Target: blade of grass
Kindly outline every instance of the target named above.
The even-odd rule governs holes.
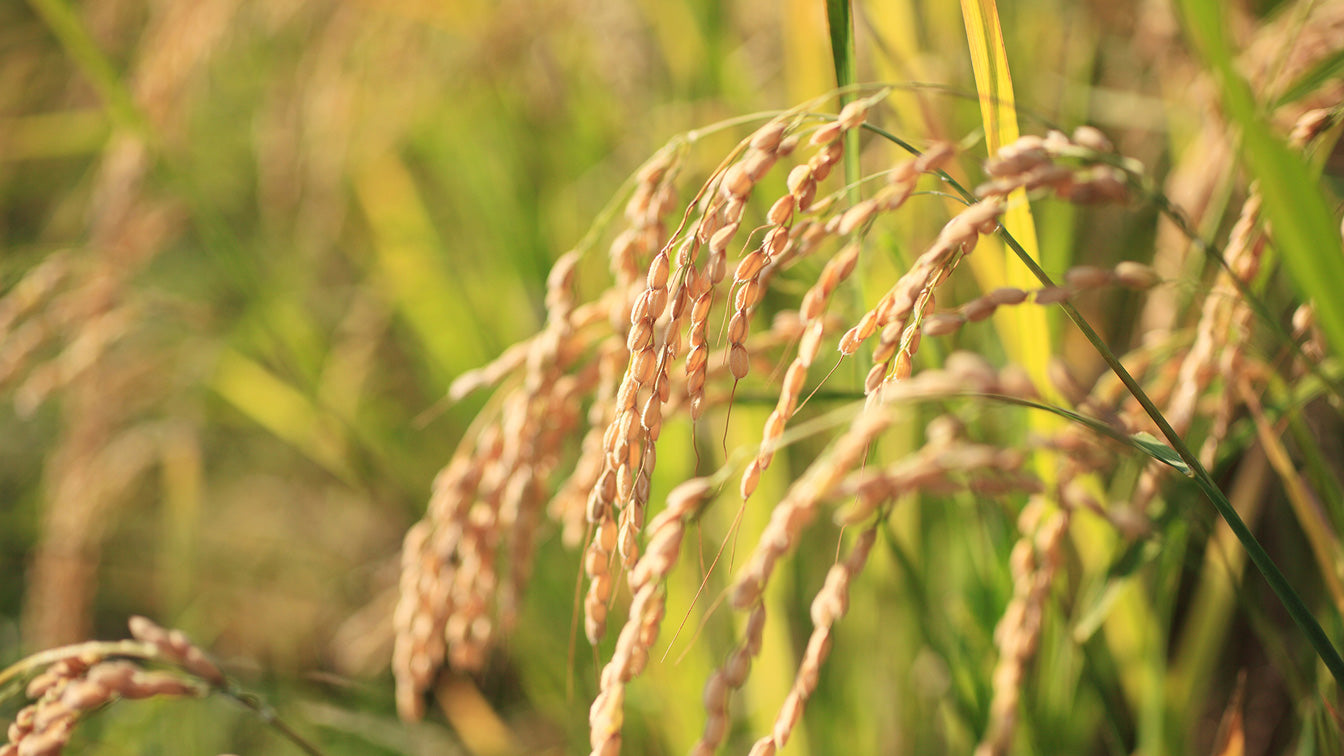
[[[352,480],[353,475],[348,452],[348,441],[338,420],[313,402],[311,398],[243,354],[229,350],[221,355],[211,385],[218,394],[240,411],[342,480]]]
[[[846,104],[855,97],[850,88],[856,83],[856,54],[854,42],[852,11],[849,0],[826,0],[828,28],[837,85],[841,92],[840,96],[841,104]],[[852,130],[845,135],[844,170],[850,203],[858,201],[860,172],[859,153],[859,131]]]
[[[1275,109],[1303,98],[1320,87],[1327,81],[1344,74],[1344,49],[1340,49],[1322,60],[1287,88],[1285,92],[1276,99],[1271,108]]]
[[[967,655],[956,648],[956,641],[964,642],[960,635],[950,631],[950,624],[941,610],[942,606],[929,595],[927,577],[890,528],[882,528],[882,539],[901,579],[900,583],[909,593],[905,598],[913,607],[912,615],[920,618],[921,639],[936,656],[944,661],[949,669],[966,669],[968,665],[958,662]],[[957,684],[950,684],[948,692],[952,712],[969,728],[977,729],[987,716],[988,698],[985,691]]]
[[[412,174],[398,157],[390,157],[371,162],[354,180],[354,194],[369,223],[373,236],[375,256],[368,261],[371,275],[419,340],[435,381],[446,384],[446,377],[485,360],[487,355],[479,336],[481,330],[470,326],[478,316],[473,313],[471,285],[460,277],[455,277],[442,265],[440,251],[443,245]]]
[[[1018,139],[1019,133],[1013,87],[1002,30],[995,0],[962,0],[961,5],[989,156]],[[1010,358],[1024,367],[1040,386],[1050,385],[1045,375],[1052,348],[1044,308],[1014,308],[995,315],[995,325]],[[1000,256],[976,255],[970,261],[979,283],[986,290],[1003,285],[1022,287],[1031,283],[1030,274],[1018,266],[1006,265],[1007,252]],[[1003,223],[1033,259],[1039,260],[1039,250],[1031,208],[1025,190],[1019,190],[1010,195]]]
[[[1178,518],[1164,532],[1163,543],[1151,572],[1149,596],[1151,603],[1142,614],[1143,629],[1140,658],[1136,660],[1142,668],[1139,674],[1143,688],[1137,720],[1137,752],[1148,754],[1177,753],[1180,747],[1170,739],[1176,734],[1170,719],[1170,702],[1165,693],[1169,653],[1167,628],[1170,627],[1182,572],[1182,564],[1189,542],[1188,527]]]
[[[42,19],[103,100],[111,117],[121,126],[146,139],[152,138],[152,131],[133,99],[128,89],[122,84],[120,76],[112,67],[69,4],[60,0],[29,0],[29,4]]]
[[[1098,637],[1092,636],[1079,645],[1084,658],[1084,678],[1092,687],[1106,714],[1102,719],[1106,737],[1102,742],[1108,747],[1105,753],[1126,754],[1131,751],[1124,745],[1133,741],[1133,734],[1136,728],[1132,712],[1118,691],[1120,675],[1118,666],[1106,644]]]
[[[1072,629],[1073,640],[1081,644],[1093,637],[1111,613],[1122,592],[1127,589],[1137,573],[1155,560],[1162,544],[1155,539],[1145,539],[1133,542],[1113,557],[1110,565],[1106,570],[1104,582],[1096,588],[1095,595],[1080,603],[1080,611]],[[1154,523],[1154,530],[1160,530],[1167,524],[1163,521],[1172,515],[1164,512],[1159,520]]]
[[[852,14],[849,0],[826,0],[826,5],[829,36],[837,84],[842,90],[855,82],[856,72]],[[842,101],[852,100],[852,94],[842,94]]]

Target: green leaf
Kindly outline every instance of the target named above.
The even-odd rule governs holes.
[[[1001,148],[1016,141],[1020,136],[1013,84],[1002,28],[995,0],[962,0],[961,6],[989,157]],[[1024,367],[1039,385],[1049,385],[1046,373],[1052,350],[1049,322],[1046,308],[1015,308],[997,313],[994,322],[1010,358]],[[985,290],[1004,285],[1026,288],[1035,281],[1029,268],[1012,264],[1006,251],[1002,256],[978,255],[969,261],[980,285]],[[1034,261],[1041,259],[1030,201],[1024,189],[1011,193],[1002,224]]]
[[[856,70],[851,9],[849,0],[826,0],[827,16],[832,53],[838,87],[845,88],[856,82]]]
[[[1340,49],[1322,60],[1290,86],[1273,104],[1274,109],[1296,101],[1316,90],[1330,79],[1338,77],[1344,73],[1344,49]]]
[[[1147,453],[1153,458],[1178,470],[1184,475],[1190,475],[1190,469],[1175,450],[1152,435],[1145,432],[1130,435],[1130,440],[1139,448]]]
[[[847,104],[853,97],[853,92],[848,90],[856,83],[857,76],[852,14],[849,0],[826,0],[828,27],[837,84],[841,90],[840,101]],[[852,131],[845,135],[844,172],[850,202],[859,201],[858,186],[860,175],[859,150],[860,146],[858,131]]]
[[[1112,574],[1106,581],[1095,598],[1074,625],[1072,635],[1074,641],[1080,644],[1087,642],[1104,623],[1122,592],[1130,583],[1133,573],[1139,567],[1149,563],[1157,556],[1160,546],[1155,542],[1144,541],[1133,544],[1110,570]]]

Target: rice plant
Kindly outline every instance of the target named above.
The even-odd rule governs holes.
[[[3,590],[7,756],[115,751],[121,742],[322,753],[1258,753],[1338,751],[1343,583],[1340,540],[1340,240],[1332,174],[1339,117],[1339,3],[1289,3],[1270,13],[1203,2],[1003,9],[990,0],[927,4],[580,6],[360,9],[302,2],[282,9],[221,0],[125,12],[36,0],[13,17],[12,70],[56,72],[7,86],[5,134],[21,153],[6,165],[8,284],[0,303],[0,382],[12,402],[5,560],[18,578]],[[221,701],[156,730],[112,701],[167,696]],[[136,612],[172,618],[206,645],[137,617],[130,641],[86,641]]]

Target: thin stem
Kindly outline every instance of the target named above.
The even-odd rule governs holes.
[[[826,5],[830,42],[841,105],[847,104],[855,97],[852,89],[857,77],[851,0],[826,0]],[[859,151],[860,145],[858,132],[852,130],[845,133],[843,162],[848,198],[852,204],[860,199],[858,184],[860,173]]]
[[[263,721],[310,756],[326,756],[323,752],[303,737],[280,718],[272,707],[264,703],[255,695],[247,692],[231,683],[227,687],[221,690],[222,693],[256,714]]]

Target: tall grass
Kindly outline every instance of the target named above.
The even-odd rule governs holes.
[[[1339,3],[1287,4],[1267,14],[1194,1],[1167,6],[962,3],[617,4],[253,5],[237,2],[105,6],[39,0],[1,11],[0,150],[5,293],[0,298],[0,383],[10,404],[0,476],[13,504],[0,510],[0,646],[0,706],[18,722],[8,753],[171,749],[345,753],[1043,753],[1336,753],[1344,576],[1341,565],[1339,249],[1331,157],[1337,132]],[[128,614],[147,614],[186,628],[201,646],[137,620],[133,641],[67,645],[117,635]]]

